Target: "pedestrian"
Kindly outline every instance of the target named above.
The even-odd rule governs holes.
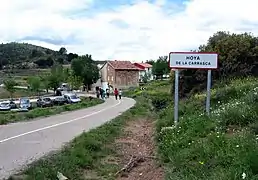
[[[99,87],[96,87],[95,89],[96,91],[96,95],[98,99],[100,96],[100,94]]]
[[[121,101],[122,94],[122,90],[120,88],[119,90],[119,98]]]
[[[99,90],[96,90],[96,97],[99,98],[100,97],[100,93]]]
[[[102,99],[105,100],[106,94],[105,90],[103,88],[102,90]]]
[[[108,97],[109,99],[110,91],[107,87],[106,91],[107,99]]]
[[[99,88],[100,97],[102,100],[103,95],[102,90],[102,88]]]
[[[119,93],[116,87],[114,91],[115,98],[117,101],[118,93]]]

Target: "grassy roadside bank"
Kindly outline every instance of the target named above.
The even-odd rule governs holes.
[[[89,98],[82,98],[82,102],[74,104],[69,104],[60,106],[56,106],[44,108],[36,108],[31,110],[27,112],[14,112],[10,111],[6,112],[0,112],[0,125],[16,122],[21,121],[25,121],[40,117],[44,117],[52,115],[59,114],[63,112],[76,110],[86,108],[105,102],[100,99],[93,98],[91,101]]]
[[[258,179],[258,145],[257,141],[258,133],[258,86],[257,79],[251,78],[234,80],[227,84],[215,85],[212,94],[212,113],[209,118],[204,114],[205,94],[197,94],[187,100],[180,103],[180,121],[177,127],[173,129],[168,129],[161,131],[162,127],[173,125],[173,108],[163,109],[159,114],[159,120],[157,126],[159,152],[162,156],[163,161],[168,169],[166,173],[166,179],[195,180],[213,180]]]
[[[141,117],[152,116],[150,103],[143,98],[139,98],[135,106],[110,122],[107,123],[98,128],[92,130],[77,137],[70,143],[60,151],[46,157],[32,164],[29,168],[22,172],[19,176],[29,180],[35,180],[56,179],[57,175],[57,172],[61,172],[67,177],[72,180],[89,179],[94,179],[86,177],[94,177],[90,175],[93,171],[95,176],[99,177],[96,179],[115,179],[115,173],[121,168],[118,164],[108,163],[104,162],[103,159],[109,156],[113,156],[116,153],[113,148],[112,144],[115,140],[115,139],[123,134],[123,128],[127,122],[133,121]]]

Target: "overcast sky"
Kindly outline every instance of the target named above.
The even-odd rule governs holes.
[[[199,44],[204,44],[211,35],[220,30],[234,32],[251,32],[256,36],[258,32],[258,0],[192,0],[188,1],[172,0],[74,0],[1,0],[0,11],[0,40],[4,43],[13,41],[26,42],[46,47],[57,50],[62,46],[66,47],[69,52],[84,54],[88,53],[92,54],[93,58],[101,60],[108,59],[139,61],[155,58],[164,55],[168,55],[170,51],[187,51],[198,48]]]

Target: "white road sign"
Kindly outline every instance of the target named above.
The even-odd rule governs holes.
[[[171,52],[169,55],[169,64],[170,68],[177,69],[217,69],[218,67],[218,54],[216,53],[206,53],[188,52]]]

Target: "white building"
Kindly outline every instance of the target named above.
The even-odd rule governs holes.
[[[95,84],[93,84],[92,88],[95,88],[93,89],[94,91],[96,86],[97,88],[97,86],[103,88],[103,89],[107,89],[108,87],[108,83],[106,78],[105,78],[107,75],[107,69],[103,66],[105,66],[107,61],[96,61],[97,63],[97,65],[99,69],[99,74],[100,78],[98,80]]]
[[[154,78],[152,72],[152,65],[147,63],[134,63],[134,65],[138,67],[140,69],[139,76],[139,80],[142,81],[142,77],[146,76],[144,75],[147,74],[149,78],[147,79],[149,80],[153,80]]]

